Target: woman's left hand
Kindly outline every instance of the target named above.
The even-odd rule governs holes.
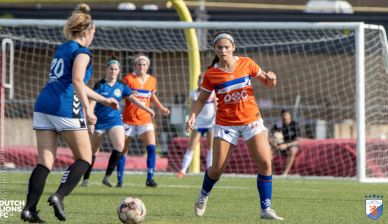
[[[269,71],[268,73],[263,72],[263,73],[265,76],[267,80],[274,81],[276,80],[276,76],[273,72]]]
[[[168,115],[170,112],[170,110],[168,109],[169,108],[163,107],[159,109],[165,114],[163,115]]]

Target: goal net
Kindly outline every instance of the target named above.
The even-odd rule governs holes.
[[[306,176],[357,177],[361,181],[385,181],[388,176],[388,137],[387,41],[383,27],[356,23],[248,23],[196,22],[96,21],[97,30],[90,49],[93,55],[93,75],[87,86],[92,86],[106,75],[106,63],[113,54],[118,56],[121,64],[121,78],[134,70],[133,61],[135,55],[140,52],[146,53],[152,61],[149,74],[157,78],[157,96],[162,104],[171,109],[171,115],[165,116],[153,106],[157,113],[154,121],[158,154],[156,171],[178,172],[188,144],[188,138],[183,129],[188,109],[189,82],[190,78],[189,71],[188,50],[183,28],[197,28],[202,74],[213,60],[212,37],[218,31],[227,30],[233,33],[237,44],[234,55],[251,57],[265,71],[273,71],[277,76],[277,86],[268,89],[257,80],[252,81],[256,99],[269,134],[274,124],[281,119],[281,110],[285,108],[291,111],[293,120],[298,122],[301,131],[299,149],[289,175]],[[66,41],[61,34],[61,30],[66,21],[30,20],[8,20],[1,19],[0,39],[11,39],[14,46],[13,75],[13,97],[10,98],[10,88],[5,88],[4,99],[3,139],[5,164],[8,169],[24,170],[33,168],[37,162],[36,140],[32,125],[34,103],[38,95],[49,79],[50,64],[57,47]],[[233,150],[226,173],[247,174],[257,174],[257,167],[242,139]],[[145,170],[145,149],[138,137],[134,139],[130,147],[126,170]],[[59,137],[57,159],[53,169],[65,170],[72,161],[73,157],[65,142]],[[106,136],[95,165],[95,169],[105,169],[112,145]],[[282,175],[287,163],[287,155],[275,154],[273,162],[274,175]],[[9,66],[11,51],[8,44],[3,53],[5,84],[10,83]],[[206,170],[206,138],[201,139],[201,171]]]

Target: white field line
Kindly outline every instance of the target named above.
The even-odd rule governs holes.
[[[202,186],[182,185],[158,185],[158,188],[185,188],[198,189],[198,191],[201,187]],[[257,188],[253,187],[247,187],[219,186],[214,186],[214,188],[221,189],[243,190],[257,190]],[[311,189],[291,188],[276,188],[276,187],[272,189],[274,190],[278,190],[295,191],[321,191],[319,190]],[[143,187],[146,185],[144,184],[138,184],[124,183],[124,186],[135,187]],[[13,181],[7,183],[13,184],[11,183],[18,184],[26,184],[27,186],[28,181]],[[93,182],[89,182],[91,185],[96,186],[103,186],[101,182],[95,182],[97,181]]]

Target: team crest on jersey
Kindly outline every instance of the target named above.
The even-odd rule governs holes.
[[[365,196],[365,198],[369,198],[371,199],[366,199],[365,202],[366,215],[370,218],[374,220],[378,219],[383,213],[383,196],[380,197],[379,195],[368,195],[370,196]]]
[[[219,94],[226,93],[226,91],[223,85],[220,85],[218,88],[218,92]]]
[[[224,130],[225,135],[226,134],[229,134],[229,131],[228,130]]]
[[[116,89],[114,92],[114,94],[116,97],[120,97],[121,96],[121,92],[120,89]]]

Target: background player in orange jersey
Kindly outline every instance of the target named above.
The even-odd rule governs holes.
[[[122,187],[123,179],[122,179],[125,163],[126,155],[128,151],[129,145],[133,137],[137,134],[147,149],[147,174],[146,187],[157,187],[158,185],[153,179],[156,157],[155,145],[156,144],[154,128],[152,122],[151,115],[130,102],[126,99],[126,104],[123,113],[123,119],[126,137],[124,150],[121,158],[117,166],[118,183],[116,187]],[[130,89],[138,91],[135,97],[141,101],[147,108],[150,108],[150,101],[166,115],[170,113],[169,109],[163,106],[159,101],[155,94],[156,90],[156,79],[148,74],[147,73],[149,67],[152,61],[143,53],[139,53],[135,58],[134,62],[135,68],[135,72],[131,73],[124,77],[123,81],[128,85]]]
[[[120,110],[116,111],[93,100],[90,100],[90,106],[94,111],[95,116],[97,117],[97,123],[94,125],[89,125],[90,136],[90,140],[92,147],[93,156],[92,157],[92,162],[89,168],[84,175],[84,179],[81,186],[90,187],[89,178],[96,158],[105,135],[107,132],[114,148],[110,156],[105,176],[102,183],[107,186],[112,187],[113,185],[110,180],[110,176],[116,167],[121,157],[124,146],[125,138],[121,112]],[[133,95],[136,93],[132,91],[125,82],[117,78],[120,72],[120,63],[117,57],[113,55],[111,59],[107,62],[106,77],[96,83],[93,89],[94,91],[103,96],[112,97],[119,102],[124,98],[128,100],[135,105],[141,108],[146,112],[150,113],[153,118],[154,114],[154,111],[143,104]],[[92,128],[95,128],[94,133],[93,132]]]
[[[218,105],[217,109],[213,148],[213,160],[212,165],[205,173],[202,189],[195,203],[195,212],[197,216],[202,216],[205,211],[206,205],[210,191],[225,170],[233,148],[237,143],[238,138],[242,136],[255,161],[259,171],[257,178],[257,187],[260,195],[261,209],[260,218],[265,219],[276,219],[283,220],[283,218],[277,216],[274,211],[270,209],[272,189],[271,150],[265,132],[265,127],[258,106],[256,105],[252,86],[251,85],[251,77],[255,77],[261,82],[268,87],[272,87],[276,85],[276,75],[272,72],[265,73],[254,61],[246,57],[237,57],[232,55],[235,49],[235,41],[231,33],[227,32],[219,32],[214,36],[213,43],[213,48],[216,54],[215,58],[205,75],[201,86],[202,90],[192,109],[185,127],[188,134],[194,127],[195,119],[201,111],[213,90],[215,90]]]

